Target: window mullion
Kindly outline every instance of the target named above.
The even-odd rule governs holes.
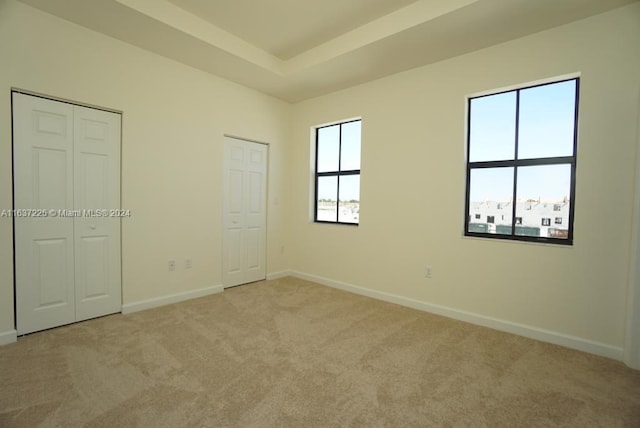
[[[517,202],[517,184],[518,168],[514,166],[513,179],[513,187],[512,210],[512,231],[511,235],[515,237],[516,227]]]
[[[318,193],[319,177],[320,175],[318,171],[319,167],[318,168],[319,146],[319,131],[320,130],[316,129],[315,136],[315,178],[314,201],[314,220],[318,222]]]
[[[516,223],[517,203],[518,165],[517,167],[518,153],[519,138],[520,106],[520,93],[519,89],[516,93],[515,129],[514,142],[514,156],[513,158],[516,163],[513,168],[513,178],[512,201],[512,226],[511,235],[514,236],[516,235]]]
[[[345,171],[339,171],[339,174],[342,176],[354,175],[358,175],[360,174],[360,170],[349,170]]]
[[[580,88],[580,79],[576,79],[575,85],[574,124],[573,147],[571,171],[570,194],[569,224],[568,229],[568,237],[571,242],[573,241],[575,207],[576,172],[577,164],[578,127],[578,123]]]
[[[469,231],[471,220],[471,204],[470,197],[471,175],[471,165],[470,161],[471,157],[471,118],[472,102],[470,97],[467,101],[466,136],[466,174],[465,197],[465,209],[464,234],[466,235]]]
[[[520,159],[515,161],[514,164],[517,166],[535,166],[546,165],[569,164],[575,164],[575,159],[570,156],[563,156],[561,157],[538,158],[526,159]]]
[[[516,161],[512,160],[503,160],[499,161],[485,161],[468,163],[469,167],[473,169],[485,168],[508,167],[515,165]]]
[[[336,222],[339,222],[340,214],[339,216],[340,208],[340,191],[341,173],[342,167],[341,163],[342,157],[342,152],[341,148],[342,142],[342,124],[339,125],[338,140],[338,168],[337,183],[336,218]]]

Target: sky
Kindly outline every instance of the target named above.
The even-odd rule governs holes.
[[[560,200],[570,195],[570,165],[560,165],[520,167],[518,171],[518,187],[516,195],[518,200],[527,199]],[[471,178],[470,201],[477,202],[486,200],[491,201],[505,201],[512,200],[514,167],[505,167],[503,168],[487,168],[471,170]]]
[[[518,136],[518,159],[527,159],[544,157],[571,156],[573,152],[574,111],[576,84],[575,80],[562,82],[520,90],[520,98]],[[470,162],[494,160],[510,160],[515,158],[516,110],[516,91],[476,98],[471,100],[470,140],[471,144],[469,158]],[[563,165],[520,167],[518,171],[517,199],[561,199],[570,194],[570,165]],[[470,195],[471,201],[494,200],[508,200],[512,199],[513,175],[513,167],[504,168],[472,170]]]

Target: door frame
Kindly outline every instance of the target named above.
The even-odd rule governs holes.
[[[122,110],[101,106],[57,96],[55,96],[12,86],[10,89],[11,135],[11,156],[12,166],[11,183],[12,187],[11,200],[11,209],[15,210],[15,179],[16,171],[14,161],[14,148],[15,142],[14,117],[13,94],[16,93],[62,103],[113,113],[120,115],[120,138],[119,163],[120,167],[117,173],[119,176],[119,204],[122,208],[122,162],[123,128],[124,113]],[[16,249],[15,216],[12,220],[12,248],[11,252],[12,258],[13,278],[13,305],[14,331],[18,337],[23,336],[17,332],[17,307],[18,309],[17,294],[16,265]],[[124,291],[122,251],[122,219],[120,219],[119,253],[120,263],[120,282],[121,294],[120,309],[122,310]]]
[[[629,262],[630,263],[628,277],[625,338],[623,352],[623,362],[630,367],[636,369],[640,370],[640,89],[637,94],[638,98],[638,113],[636,135],[636,148],[635,171],[634,193],[633,198],[631,244]]]

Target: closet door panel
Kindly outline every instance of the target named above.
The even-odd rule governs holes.
[[[40,98],[13,93],[13,128],[14,194],[15,266],[17,325],[18,334],[24,334],[65,324],[75,321],[75,298],[73,218],[65,217],[64,213],[73,208],[73,109],[71,105]]]
[[[74,210],[83,213],[75,220],[75,264],[77,321],[121,311],[120,211],[120,115],[109,112],[75,106],[74,158],[75,168]]]

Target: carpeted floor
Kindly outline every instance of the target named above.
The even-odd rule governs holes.
[[[561,426],[640,427],[640,371],[631,370],[622,363],[370,299],[293,278],[287,278],[228,289],[223,293],[129,315],[115,315],[33,334],[0,348],[0,427],[223,427],[325,427],[486,426],[490,427]]]

